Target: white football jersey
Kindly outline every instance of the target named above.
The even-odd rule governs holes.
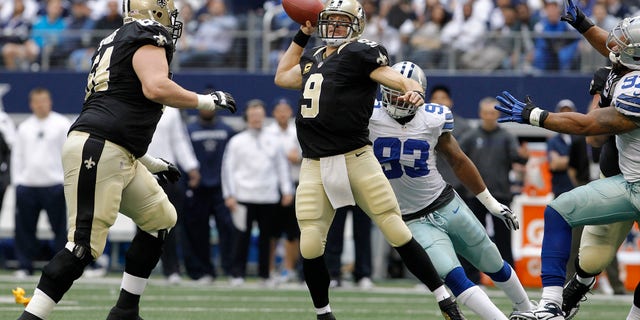
[[[631,182],[635,182],[640,180],[640,128],[623,134],[616,135],[616,143],[619,154],[619,165],[622,173],[626,181]],[[621,113],[640,120],[640,71],[633,71],[623,76],[616,85],[613,96],[612,105]]]
[[[436,104],[427,104],[417,109],[415,116],[412,120],[403,125],[391,118],[383,108],[376,104],[369,122],[370,139],[373,143],[373,150],[391,184],[398,201],[402,214],[412,214],[428,206],[440,195],[446,184],[436,167],[436,153],[435,148],[441,133],[453,131],[453,115],[448,107]]]

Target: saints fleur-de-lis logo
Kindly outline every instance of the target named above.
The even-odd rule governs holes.
[[[379,65],[384,66],[388,65],[388,57],[381,52],[379,50],[379,56],[376,61]]]
[[[161,34],[159,34],[152,37],[156,40],[158,46],[160,47],[164,46],[167,42],[167,38],[163,35]]]
[[[88,158],[90,159],[84,160],[85,167],[89,170],[93,168],[96,164],[92,159],[92,157]]]

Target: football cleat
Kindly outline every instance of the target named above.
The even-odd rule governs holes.
[[[144,320],[138,315],[139,311],[137,307],[133,309],[122,309],[115,306],[110,310],[110,311],[106,319],[107,320]]]
[[[326,313],[317,315],[317,320],[336,320],[335,316],[330,312]]]
[[[515,311],[510,314],[509,320],[564,320],[565,318],[560,306],[552,302],[540,303],[535,310],[527,311]]]
[[[580,302],[587,300],[586,295],[594,286],[596,281],[595,276],[590,285],[581,284],[577,279],[575,274],[571,279],[565,286],[563,290],[563,299],[562,310],[565,314],[567,320],[574,318],[579,310]]]
[[[450,297],[446,299],[439,302],[437,302],[443,315],[445,320],[464,320],[466,319],[462,313],[454,299]]]
[[[12,289],[12,293],[14,297],[17,304],[22,304],[26,307],[30,301],[31,299],[32,298],[25,297],[25,293],[26,293],[24,289],[20,287],[16,287],[15,289]]]

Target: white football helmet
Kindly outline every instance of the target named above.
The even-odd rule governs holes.
[[[610,59],[615,63],[619,63],[630,69],[636,70],[640,70],[640,16],[622,19],[618,24],[609,34],[607,41],[607,47],[610,51]]]
[[[403,118],[409,116],[414,115],[419,106],[413,105],[409,103],[397,100],[397,99],[405,93],[381,85],[382,100],[381,102],[382,106],[391,117],[395,119]],[[393,65],[392,68],[400,73],[407,78],[417,81],[423,88],[426,91],[427,80],[424,72],[419,66],[409,61],[402,61]]]
[[[360,37],[364,30],[365,26],[365,16],[364,11],[360,3],[356,0],[328,0],[325,5],[324,9],[318,14],[318,31],[320,39],[329,46],[339,46],[354,39]],[[334,26],[340,26],[347,27],[349,32],[344,36],[336,36],[334,30]],[[348,17],[350,22],[329,21],[329,17],[333,15],[339,15]]]
[[[125,24],[137,20],[141,20],[150,19],[156,21],[164,26],[168,30],[171,35],[173,40],[177,40],[181,36],[182,32],[183,23],[177,20],[178,15],[178,11],[175,6],[174,0],[123,0],[122,6],[124,18],[123,20]]]

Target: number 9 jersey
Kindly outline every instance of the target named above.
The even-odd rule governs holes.
[[[146,98],[143,93],[141,83],[133,69],[132,60],[135,53],[141,46],[152,45],[165,48],[166,56],[169,66],[173,56],[174,44],[170,35],[164,26],[153,20],[145,20],[135,20],[124,25],[102,40],[92,59],[92,66],[88,76],[85,99],[80,116],[72,126],[70,131],[76,130],[86,132],[110,141],[124,147],[136,157],[140,157],[145,154],[161,115],[163,106]]]
[[[453,115],[448,107],[436,104],[429,103],[417,109],[413,119],[403,125],[391,117],[378,103],[375,107],[369,122],[370,139],[373,143],[374,154],[382,166],[383,171],[390,182],[397,198],[403,215],[415,213],[427,207],[437,199],[445,188],[446,184],[436,167],[436,146],[442,133],[453,131]]]

